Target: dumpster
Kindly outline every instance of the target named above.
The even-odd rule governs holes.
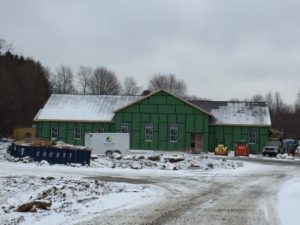
[[[11,156],[18,158],[22,158],[28,156],[29,156],[35,160],[33,161],[40,161],[45,160],[50,164],[62,164],[75,163],[79,163],[83,165],[88,164],[89,166],[90,162],[91,152],[90,150],[78,149],[59,148],[53,147],[46,147],[27,145],[16,145],[14,144],[10,146],[10,150],[9,151]]]

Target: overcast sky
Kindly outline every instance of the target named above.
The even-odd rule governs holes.
[[[172,73],[186,82],[189,94],[214,100],[228,100],[232,98],[242,99],[258,94],[264,95],[269,91],[273,92],[279,91],[286,103],[293,103],[300,88],[300,1],[280,0],[194,0],[105,0],[83,0],[79,1],[71,0],[0,0],[0,37],[13,43],[16,52],[40,61],[43,65],[48,66],[53,70],[61,64],[70,65],[75,72],[81,64],[94,67],[104,66],[116,73],[120,80],[127,76],[134,76],[139,84],[145,88],[150,76],[156,73]]]

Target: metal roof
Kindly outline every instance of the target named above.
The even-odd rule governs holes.
[[[34,120],[37,121],[81,121],[94,122],[101,121],[108,122],[112,121],[114,115],[113,111],[126,105],[140,98],[140,96],[123,96],[101,95],[82,95],[60,94],[52,94],[43,108],[39,111]]]
[[[271,126],[271,120],[269,110],[267,103],[263,102],[237,102],[215,101],[190,101],[191,103],[196,105],[201,108],[209,112],[213,115],[212,124],[221,125],[221,124],[228,125],[252,125]]]

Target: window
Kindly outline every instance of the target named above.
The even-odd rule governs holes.
[[[97,133],[104,133],[104,128],[102,127],[97,127],[96,130]]]
[[[178,142],[178,124],[170,124],[169,133],[170,131],[170,142]]]
[[[75,129],[74,127],[74,139],[81,139],[81,128],[80,127],[76,127]]]
[[[249,130],[248,135],[248,143],[251,144],[255,144],[256,142],[256,132],[252,130]]]
[[[58,138],[58,126],[52,126],[51,129],[51,138]]]
[[[127,123],[121,123],[120,132],[124,133],[128,133],[129,131],[129,124]]]
[[[153,139],[153,124],[151,123],[145,123],[145,141],[152,141]]]

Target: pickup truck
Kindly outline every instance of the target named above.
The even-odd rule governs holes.
[[[266,145],[263,148],[262,152],[263,156],[267,155],[272,156],[277,156],[277,154],[282,153],[282,143],[278,140],[270,140],[272,141],[268,141]]]

